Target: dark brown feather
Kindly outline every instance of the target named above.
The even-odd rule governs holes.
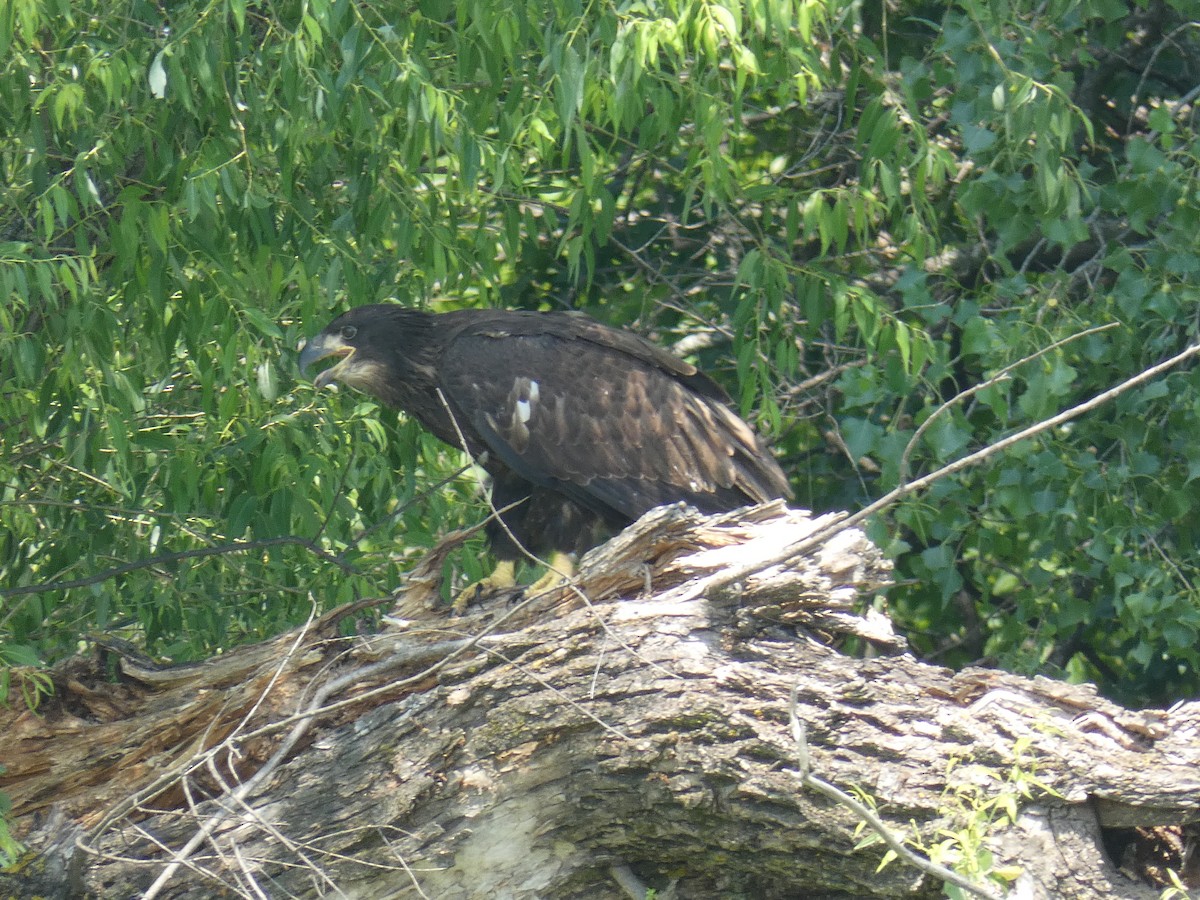
[[[612,329],[579,314],[473,310],[433,314],[388,305],[357,307],[330,324],[304,356],[346,355],[324,380],[343,380],[416,417],[438,437],[477,456],[486,452],[495,505],[525,501],[504,519],[517,539],[533,553],[582,551],[600,539],[604,530],[620,527],[659,504],[682,501],[712,513],[788,495],[787,479],[748,425],[730,410],[722,389],[692,366],[632,333]],[[489,531],[501,558],[518,555],[502,528]]]

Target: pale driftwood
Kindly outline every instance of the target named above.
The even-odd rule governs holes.
[[[1158,897],[1109,863],[1099,842],[1101,826],[1159,825],[1200,819],[1200,703],[1161,712],[1127,712],[1084,688],[977,668],[956,674],[901,655],[854,658],[834,648],[847,642],[873,653],[898,652],[903,643],[867,600],[888,577],[887,564],[859,531],[841,532],[808,558],[774,567],[703,599],[686,599],[689,585],[727,567],[773,557],[821,524],[806,515],[771,505],[707,520],[683,509],[659,509],[585,560],[575,590],[516,606],[497,601],[456,620],[429,606],[419,575],[400,598],[383,634],[339,639],[334,614],[299,632],[195,666],[157,672],[126,660],[122,684],[107,684],[79,662],[57,674],[58,698],[41,716],[4,710],[6,772],[0,785],[14,800],[17,822],[43,854],[1,885],[14,894],[128,896],[209,897],[223,890],[248,896],[619,898],[652,886],[684,898],[938,896],[940,884],[895,861],[879,873],[880,845],[855,850],[857,814],[798,783],[796,744],[787,725],[793,685],[814,775],[845,788],[861,787],[897,834],[933,842],[938,828],[959,829],[970,805],[951,800],[956,791],[987,799],[1015,763],[1052,791],[1026,800],[1017,823],[991,831],[997,862],[1020,866],[1019,896],[1065,898]],[[315,705],[323,711],[297,721],[288,717]]]

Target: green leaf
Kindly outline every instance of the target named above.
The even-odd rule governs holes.
[[[261,333],[278,341],[284,337],[283,332],[277,323],[261,309],[254,307],[248,306],[242,308],[241,312],[252,325]]]
[[[164,56],[167,52],[167,48],[163,47],[154,57],[148,70],[148,85],[152,96],[158,99],[165,99],[168,81],[167,74],[163,62]]]

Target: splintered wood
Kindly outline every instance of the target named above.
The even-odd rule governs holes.
[[[573,582],[537,597],[497,596],[456,617],[429,602],[431,564],[395,593],[381,631],[345,637],[339,623],[369,604],[338,610],[282,637],[193,666],[162,668],[123,653],[115,683],[100,656],[72,660],[54,673],[57,694],[38,711],[0,710],[5,736],[1,787],[12,799],[18,832],[41,857],[20,876],[0,876],[0,885],[19,897],[73,886],[100,896],[318,896],[489,898],[619,898],[635,883],[687,897],[937,896],[941,885],[895,861],[880,870],[882,845],[862,847],[854,812],[801,786],[789,718],[793,688],[813,776],[868,796],[894,833],[917,844],[942,840],[1019,777],[1036,786],[1018,797],[1016,820],[994,817],[986,844],[998,867],[1021,873],[1023,896],[1086,900],[1157,897],[1159,891],[1126,877],[1105,854],[1100,827],[1188,829],[1200,816],[1200,703],[1147,713],[1122,709],[1090,689],[977,668],[955,673],[906,656],[875,592],[889,581],[889,564],[859,530],[832,531],[799,556],[791,551],[841,516],[811,516],[774,503],[712,518],[676,506],[656,510],[582,560]]]

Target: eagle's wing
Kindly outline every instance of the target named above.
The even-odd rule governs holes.
[[[438,366],[438,382],[464,434],[473,430],[503,463],[529,482],[558,490],[589,507],[635,518],[656,505],[683,500],[709,513],[787,495],[786,478],[747,425],[708,392],[702,394],[687,384],[694,369],[678,360],[669,372],[637,350],[605,342],[557,330],[534,333],[465,330],[448,343]]]

